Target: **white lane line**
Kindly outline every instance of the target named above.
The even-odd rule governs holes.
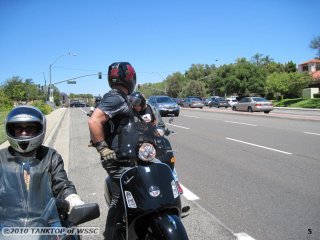
[[[286,154],[291,155],[292,153],[287,152],[276,149],[263,146],[251,143],[250,143],[243,141],[235,139],[229,138],[225,138],[229,140],[238,142],[254,146],[270,150]]]
[[[80,110],[87,114],[87,112],[81,108],[80,109]]]
[[[186,199],[191,201],[201,199],[185,187],[180,183],[180,185],[183,190],[183,195]]]
[[[201,117],[189,115],[184,115],[182,116],[193,118],[199,118]]]
[[[316,135],[320,136],[320,134],[319,133],[305,132],[303,133],[314,135]]]
[[[189,128],[177,125],[167,123],[167,125],[169,125],[181,128],[185,129],[189,129],[187,130],[191,129]]]
[[[243,232],[234,234],[237,238],[237,240],[256,240],[249,235],[246,233]]]
[[[228,121],[224,121],[224,122],[238,124],[243,125],[254,126],[258,126],[254,124],[250,124],[238,122]]]

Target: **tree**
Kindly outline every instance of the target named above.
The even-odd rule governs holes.
[[[277,97],[283,97],[288,98],[300,97],[303,88],[307,87],[310,82],[310,76],[304,73],[294,72],[292,72],[288,73],[285,72],[281,73],[274,73],[268,76],[266,81],[266,85],[265,89],[267,94],[273,94]]]
[[[187,83],[187,84],[182,90],[183,94],[182,92],[183,97],[190,96],[204,96],[205,92],[204,84],[202,82],[194,80],[192,80]]]
[[[309,46],[312,50],[313,49],[317,50],[317,55],[319,60],[320,58],[320,36],[316,36],[318,37],[314,37],[311,41]]]
[[[179,72],[177,72],[167,77],[167,93],[169,96],[174,98],[181,97],[182,88],[185,84],[186,80],[184,76]]]
[[[15,76],[10,79],[7,80],[3,86],[3,90],[6,96],[16,103],[18,103],[22,101],[26,101],[27,95],[26,90],[27,92],[27,90],[24,83],[23,84],[23,79],[18,76]]]
[[[292,72],[296,72],[297,70],[296,64],[291,61],[286,64],[284,66],[285,71],[289,73]]]
[[[11,109],[13,106],[12,102],[10,98],[8,98],[3,89],[0,89],[0,109],[2,110]]]
[[[257,53],[253,56],[252,57],[252,61],[256,63],[256,66],[260,66],[261,62],[261,58],[263,55],[264,54]]]

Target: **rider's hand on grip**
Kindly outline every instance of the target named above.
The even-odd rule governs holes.
[[[72,194],[70,195],[64,199],[69,202],[69,206],[70,205],[68,214],[70,214],[72,208],[79,205],[83,205],[84,203],[81,199],[77,194]]]
[[[117,158],[115,152],[111,149],[110,149],[105,141],[96,142],[96,143],[92,145],[96,148],[99,153],[101,157],[101,161],[102,165],[106,170],[108,163],[111,163],[117,160]]]
[[[104,147],[101,149],[97,151],[100,153],[102,159],[106,160],[107,161],[111,161],[109,162],[116,160],[117,160],[117,158],[115,152],[107,147]]]

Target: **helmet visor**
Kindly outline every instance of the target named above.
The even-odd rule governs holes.
[[[142,100],[140,98],[133,96],[129,96],[129,98],[128,96],[129,100],[133,106],[141,106],[141,104]]]

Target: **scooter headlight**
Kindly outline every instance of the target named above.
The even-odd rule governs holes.
[[[155,158],[156,154],[156,150],[152,144],[148,143],[143,143],[140,147],[139,149],[138,156],[141,160],[146,161],[151,161]]]

